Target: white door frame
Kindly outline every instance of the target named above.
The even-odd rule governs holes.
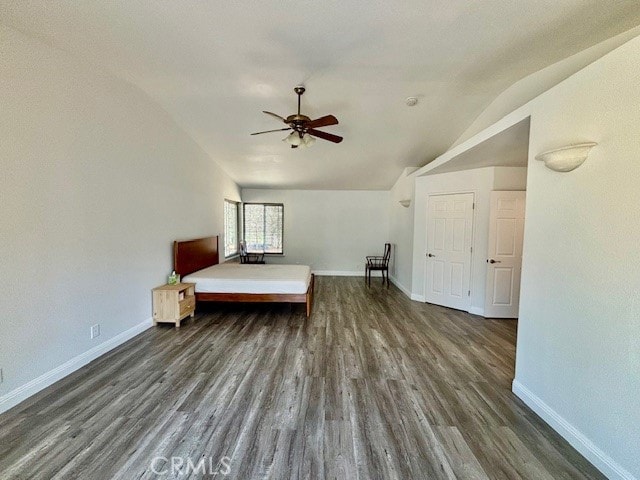
[[[474,247],[475,243],[477,212],[476,206],[478,195],[476,190],[459,190],[454,191],[428,192],[425,211],[425,234],[428,227],[429,215],[429,209],[430,197],[435,196],[465,194],[472,194],[474,206],[472,214],[471,238],[470,269],[469,289],[472,294],[474,290],[473,279],[473,270],[474,260],[478,253]],[[422,301],[426,303],[427,293],[427,255],[428,239],[426,234],[425,239],[423,257],[424,272],[423,273],[423,286]],[[471,304],[471,295],[468,295],[467,300],[466,311],[469,311]]]

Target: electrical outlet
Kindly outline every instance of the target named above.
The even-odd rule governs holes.
[[[100,336],[100,324],[96,324],[91,327],[91,331],[90,338],[93,339],[99,336]]]

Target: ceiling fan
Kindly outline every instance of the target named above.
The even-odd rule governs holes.
[[[321,131],[315,129],[321,127],[335,125],[339,123],[336,117],[332,115],[325,116],[312,120],[307,116],[300,114],[301,95],[305,92],[305,86],[295,86],[294,91],[298,96],[298,113],[285,118],[272,112],[264,111],[262,112],[274,117],[288,125],[288,127],[284,128],[253,133],[251,135],[291,130],[292,132],[283,140],[288,142],[292,148],[304,147],[309,146],[315,142],[315,137],[335,143],[339,143],[344,139],[342,137]]]

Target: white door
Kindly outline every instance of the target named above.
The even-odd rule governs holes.
[[[491,191],[489,236],[487,262],[487,275],[484,317],[501,318],[518,318],[523,238],[524,227],[525,199],[526,192],[522,191]]]
[[[426,278],[425,283],[425,301],[431,303],[462,310],[466,310],[469,305],[472,237],[474,198],[472,193],[462,194],[430,195],[428,201]]]

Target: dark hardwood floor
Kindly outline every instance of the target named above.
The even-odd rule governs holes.
[[[136,479],[140,478],[329,479],[437,479],[441,478],[554,479],[604,478],[509,391],[514,371],[516,321],[487,320],[456,311],[410,301],[393,286],[388,290],[375,281],[369,290],[361,277],[318,277],[313,315],[307,320],[302,306],[217,304],[200,307],[194,320],[186,321],[179,330],[166,325],[152,328],[0,417],[0,479]]]

